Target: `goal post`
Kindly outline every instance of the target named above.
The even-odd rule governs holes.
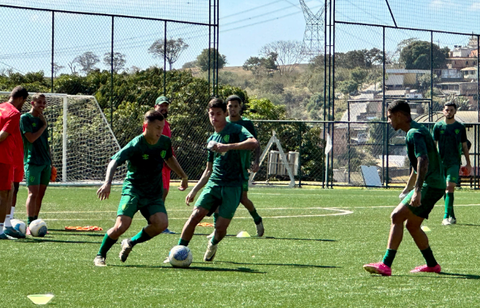
[[[53,93],[45,93],[47,104],[44,114],[48,124],[49,142],[53,166],[57,167],[57,181],[51,184],[66,185],[97,185],[103,182],[105,178],[106,168],[112,156],[120,150],[120,146],[114,134],[95,97],[88,95],[73,95]],[[126,172],[126,165],[118,167],[114,177],[115,182],[122,182]],[[36,93],[30,93],[28,98],[22,109],[22,115],[31,109],[32,96]],[[3,102],[8,99],[9,92],[0,92]]]

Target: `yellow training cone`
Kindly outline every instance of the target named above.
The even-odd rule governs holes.
[[[40,305],[42,305],[47,304],[54,296],[53,294],[34,294],[26,296],[35,304]]]
[[[238,233],[237,236],[237,237],[242,238],[250,237],[249,233],[245,231],[242,231]]]
[[[428,232],[432,230],[430,228],[426,226],[422,226],[421,228],[424,232]]]

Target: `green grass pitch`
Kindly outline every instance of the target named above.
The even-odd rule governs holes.
[[[66,225],[98,225],[106,230],[113,225],[121,188],[115,187],[108,201],[99,201],[96,197],[96,188],[49,187],[40,217],[48,223],[49,233],[45,238],[30,238],[18,240],[1,241],[0,258],[2,265],[0,296],[2,307],[34,307],[26,295],[50,292],[56,296],[48,305],[59,307],[479,307],[480,274],[478,237],[480,230],[480,192],[459,189],[455,195],[457,226],[442,226],[443,200],[439,202],[425,223],[431,230],[428,234],[433,251],[442,268],[442,274],[423,273],[413,274],[408,271],[425,263],[407,231],[393,264],[391,278],[371,275],[363,270],[363,264],[380,261],[385,251],[390,222],[389,215],[398,202],[399,190],[369,189],[300,189],[254,188],[248,193],[264,220],[266,238],[236,238],[236,234],[243,230],[255,235],[255,226],[247,211],[241,205],[228,230],[228,236],[221,242],[214,263],[202,262],[207,243],[206,235],[212,232],[212,227],[198,227],[190,245],[194,259],[189,269],[177,269],[162,263],[169,251],[178,241],[180,235],[162,235],[136,246],[125,263],[119,261],[120,240],[110,251],[107,257],[107,267],[100,268],[93,266],[93,260],[99,248],[104,232],[81,232],[63,231]],[[185,193],[172,188],[167,203],[171,230],[180,231],[191,210],[184,203]],[[25,205],[26,189],[21,186],[15,218],[26,220]],[[146,223],[138,213],[130,228],[122,238],[134,236]]]

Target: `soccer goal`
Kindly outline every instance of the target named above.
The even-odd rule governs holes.
[[[86,95],[72,95],[53,93],[44,93],[47,101],[47,106],[44,113],[48,123],[49,139],[53,166],[57,167],[57,179],[55,184],[66,185],[96,185],[104,181],[106,169],[111,157],[119,150],[120,146],[95,97]],[[123,181],[126,171],[125,165],[118,168],[113,179],[117,182]],[[29,93],[30,95],[22,109],[22,114],[29,111],[31,107],[30,102],[34,93]],[[8,99],[9,92],[0,92],[4,102]]]

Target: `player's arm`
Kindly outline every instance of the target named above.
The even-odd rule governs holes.
[[[186,197],[184,202],[188,205],[194,200],[196,195],[200,189],[201,189],[205,186],[209,179],[211,175],[213,167],[213,163],[211,162],[207,162],[206,168],[203,173],[200,179],[194,187]]]
[[[410,204],[415,207],[417,207],[421,205],[421,191],[428,169],[429,162],[428,158],[426,154],[422,154],[421,156],[417,157],[417,174],[415,183],[414,190]]]
[[[10,134],[7,132],[2,130],[1,132],[0,130],[0,142],[3,142]]]
[[[171,157],[165,160],[165,161],[169,168],[175,172],[182,180],[182,182],[179,188],[177,188],[181,191],[185,190],[188,186],[188,177],[179,164],[177,160],[174,156],[171,156]]]
[[[43,133],[47,127],[47,124],[43,114],[40,114],[39,117],[41,120],[43,124],[41,128],[36,132],[35,133],[31,132],[25,132],[24,135],[27,140],[31,143],[32,143],[38,139]]]
[[[226,152],[232,150],[253,150],[259,146],[258,142],[255,138],[251,137],[241,142],[235,143],[224,144],[220,143],[215,144],[212,149],[213,151],[221,153]]]
[[[469,149],[467,141],[466,132],[464,129],[463,134],[463,140],[465,140],[466,141],[462,142],[462,147],[463,153],[465,157],[466,161],[466,167],[469,174],[471,174],[472,168],[469,155]]]
[[[108,199],[111,190],[111,186],[113,179],[113,177],[118,166],[118,164],[117,160],[111,160],[107,168],[105,183],[97,190],[97,195],[101,201],[102,200]]]

